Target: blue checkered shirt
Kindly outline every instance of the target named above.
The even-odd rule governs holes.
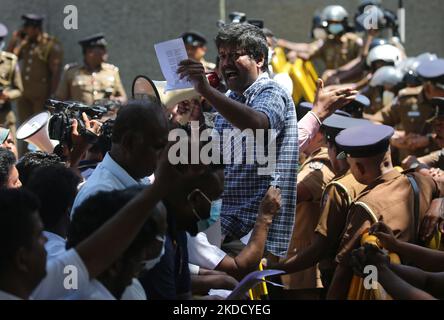
[[[222,233],[228,236],[238,238],[247,234],[254,227],[260,203],[270,185],[277,185],[281,190],[282,201],[280,213],[274,218],[273,223],[269,231],[266,247],[268,251],[277,256],[286,256],[293,229],[295,216],[297,172],[298,168],[298,140],[297,121],[294,103],[289,93],[264,73],[240,96],[233,92],[227,92],[228,97],[232,99],[247,105],[257,111],[262,112],[268,117],[270,129],[274,129],[277,135],[274,139],[268,139],[266,143],[275,143],[276,149],[276,161],[274,171],[266,175],[258,175],[258,168],[268,166],[259,164],[255,157],[253,164],[246,164],[247,150],[245,146],[245,140],[240,140],[242,147],[242,164],[233,164],[233,158],[231,164],[225,164],[225,182],[221,215]],[[220,148],[227,144],[223,140],[223,130],[233,129],[232,125],[220,115],[216,115],[215,128],[221,138]],[[233,142],[231,152],[240,155],[232,150],[236,147]],[[227,152],[223,148],[221,152]]]

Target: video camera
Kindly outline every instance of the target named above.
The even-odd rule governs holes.
[[[91,119],[99,119],[108,112],[108,108],[98,105],[89,106],[76,102],[72,102],[70,101],[66,102],[48,99],[46,102],[46,108],[53,114],[49,121],[48,128],[50,139],[59,140],[61,144],[71,145],[72,123],[74,119],[77,120],[79,134],[87,138],[88,142],[94,143],[98,136],[86,128],[82,115],[84,113]]]

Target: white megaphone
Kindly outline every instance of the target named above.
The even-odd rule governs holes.
[[[19,128],[17,132],[16,136],[18,140],[24,140],[29,143],[35,145],[39,149],[46,152],[51,153],[53,152],[55,146],[58,142],[50,140],[48,130],[48,124],[50,116],[50,112],[42,112],[32,117],[24,122]]]
[[[199,93],[193,88],[183,89],[179,89],[167,91],[165,90],[167,83],[166,81],[154,81],[147,77],[143,76],[137,76],[133,82],[132,90],[132,94],[134,99],[156,99],[162,103],[168,110],[170,110],[181,101],[189,100],[195,98],[200,97]]]
[[[155,81],[143,75],[139,75],[134,80],[132,86],[132,95],[133,99],[159,101],[170,113],[178,103],[187,100],[195,99],[200,97],[200,95],[194,88],[170,90],[166,91],[167,81]],[[211,86],[216,87],[220,85],[220,80],[215,72],[207,74],[207,78]],[[186,115],[182,115],[181,120],[181,124],[186,124],[193,110],[190,110]]]

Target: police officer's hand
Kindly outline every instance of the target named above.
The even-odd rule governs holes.
[[[399,149],[406,149],[408,148],[405,131],[402,131],[396,130],[390,141],[392,146]]]
[[[7,92],[3,91],[0,91],[0,104],[3,104],[9,101],[10,99],[10,98]]]
[[[442,182],[444,179],[444,171],[439,168],[430,168],[429,173],[429,174],[434,180],[438,182]]]
[[[288,61],[291,63],[294,63],[298,58],[298,53],[296,51],[292,50],[288,52],[286,56]]]
[[[429,209],[428,209],[424,218],[421,224],[419,236],[422,241],[426,242],[430,241],[434,234],[434,231],[437,230],[443,221],[444,217],[444,198],[440,198],[438,199],[434,199],[431,204]]]
[[[270,224],[272,219],[272,218],[277,215],[280,209],[281,205],[281,191],[280,189],[273,186],[270,186],[267,192],[261,202],[259,208],[259,215],[270,218]]]
[[[386,266],[390,264],[390,259],[387,253],[380,249],[370,244],[366,244],[359,248],[354,250],[351,255],[350,264],[355,274],[363,278],[366,276],[364,270],[366,266],[374,266],[380,268]]]
[[[412,166],[413,165],[418,163],[418,160],[416,156],[409,155],[403,160],[401,164],[403,169],[407,170],[411,168]]]
[[[413,150],[424,148],[428,146],[430,142],[429,138],[426,136],[421,135],[417,134],[409,133],[406,137],[406,141],[408,149]]]
[[[196,61],[191,59],[187,59],[179,63],[179,67],[177,71],[179,75],[180,79],[186,79],[193,83],[193,85],[197,92],[203,95],[204,92],[211,87],[207,79],[205,69],[202,63]]]
[[[369,234],[372,235],[376,236],[384,248],[391,252],[396,252],[398,244],[398,241],[393,232],[391,228],[384,223],[381,218],[381,220],[380,221],[372,226],[369,231]]]
[[[318,79],[317,84],[317,89],[312,111],[317,115],[321,122],[327,118],[337,110],[343,107],[349,103],[355,100],[357,92],[351,88],[342,88],[334,90],[326,90],[324,87],[324,82],[320,79]]]
[[[17,30],[12,33],[11,41],[11,45],[12,44],[15,46],[19,43],[27,38],[27,34],[25,33],[23,29],[19,29],[21,30]]]

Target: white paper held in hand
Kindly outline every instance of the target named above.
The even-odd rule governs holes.
[[[163,74],[167,82],[165,90],[167,91],[179,89],[185,89],[193,87],[192,83],[185,79],[180,79],[178,73],[177,75],[177,70],[181,61],[188,59],[188,58],[184,43],[182,37],[177,39],[171,40],[159,43],[154,46],[159,63]]]

